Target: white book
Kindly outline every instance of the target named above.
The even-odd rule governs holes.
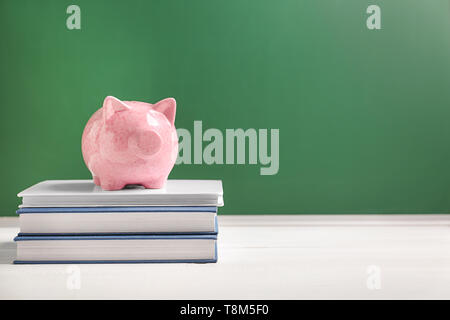
[[[223,195],[222,182],[219,180],[168,180],[163,188],[159,189],[146,189],[140,186],[129,186],[125,189],[113,191],[106,191],[95,185],[92,180],[47,180],[32,186],[19,193],[18,196],[22,198],[22,204],[18,207],[80,207],[103,206],[223,206]]]
[[[216,241],[217,237],[213,235],[162,235],[156,236],[144,235],[138,236],[133,236],[55,236],[51,237],[39,236],[19,236],[15,238],[17,246],[17,257],[14,263],[19,264],[66,263],[129,263],[162,262],[194,262],[205,263],[217,261]]]
[[[175,207],[93,207],[71,208],[64,207],[56,208],[22,208],[18,210],[20,225],[20,235],[72,235],[115,234],[217,234],[216,207]]]

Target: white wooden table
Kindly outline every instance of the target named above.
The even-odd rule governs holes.
[[[219,216],[219,262],[215,264],[129,264],[75,265],[12,265],[15,255],[15,245],[12,239],[18,231],[18,218],[0,218],[0,298],[5,299],[223,299],[416,299],[450,299],[450,215],[428,215],[352,216],[348,215],[306,216],[262,216]]]

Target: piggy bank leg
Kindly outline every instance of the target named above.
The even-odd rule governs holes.
[[[167,177],[161,177],[163,178],[159,178],[147,181],[142,183],[143,186],[148,189],[158,189],[164,187]]]
[[[105,178],[103,178],[101,179],[101,183],[100,185],[103,190],[109,190],[107,191],[118,190],[123,189],[125,187],[125,183],[123,183],[123,182]]]
[[[97,176],[93,176],[93,181],[95,185],[100,186],[101,184],[100,180]]]

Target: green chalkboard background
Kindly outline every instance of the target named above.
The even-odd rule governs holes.
[[[0,187],[1,215],[13,215],[19,200],[15,194],[40,180],[90,178],[82,159],[80,143],[83,126],[107,95],[114,95],[122,99],[154,102],[172,95],[178,102],[176,126],[192,130],[194,120],[202,120],[205,128],[278,128],[280,133],[280,165],[278,175],[260,176],[260,165],[177,165],[170,178],[223,179],[226,205],[219,211],[224,214],[293,213],[450,213],[450,1],[398,0],[394,1],[336,0],[214,0],[80,1],[45,1],[1,0],[0,5],[1,182]],[[68,30],[66,9],[72,3],[81,7],[81,30]],[[381,7],[381,30],[368,30],[366,9],[372,3]]]

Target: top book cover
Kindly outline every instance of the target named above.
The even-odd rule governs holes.
[[[79,207],[100,206],[223,206],[223,195],[222,182],[219,180],[168,180],[163,188],[159,189],[146,189],[141,186],[136,185],[128,186],[122,190],[112,191],[106,191],[95,185],[92,180],[46,180],[30,187],[19,193],[17,197],[22,197],[22,204],[18,207],[71,207],[75,206]]]

